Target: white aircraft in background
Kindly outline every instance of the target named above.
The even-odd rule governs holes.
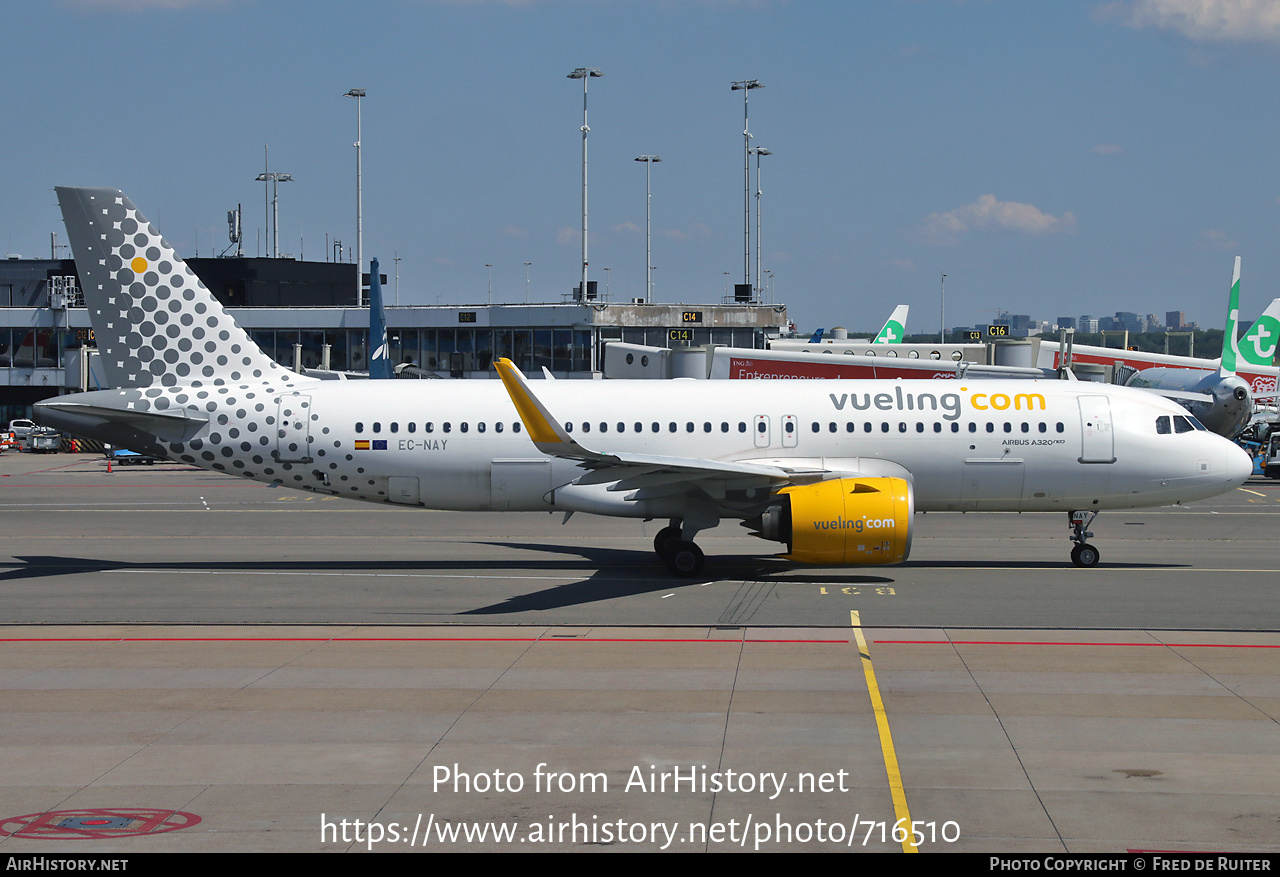
[[[1152,390],[1175,400],[1185,407],[1212,431],[1230,438],[1236,436],[1248,423],[1253,413],[1254,405],[1250,385],[1237,373],[1242,366],[1258,367],[1263,354],[1259,337],[1267,331],[1267,323],[1276,321],[1269,311],[1280,306],[1280,300],[1276,300],[1251,328],[1242,343],[1238,338],[1240,278],[1241,258],[1236,256],[1224,330],[1222,352],[1217,369],[1171,366],[1155,366],[1132,372],[1125,381],[1125,385]],[[1275,339],[1270,344],[1270,356],[1274,359]]]
[[[1225,325],[1223,354],[1218,360],[1074,344],[1071,355],[1073,366],[1083,363],[1107,366],[1129,372],[1128,383],[1138,385],[1134,371],[1144,375],[1147,384],[1177,390],[1186,388],[1187,375],[1173,374],[1180,370],[1198,371],[1202,379],[1216,373],[1224,377],[1233,375],[1247,386],[1254,400],[1275,402],[1280,371],[1275,365],[1277,346],[1280,341],[1280,298],[1273,300],[1237,342],[1236,337],[1239,315],[1240,258],[1236,257]],[[1057,347],[1041,346],[1038,366],[1057,370],[1062,365]]]
[[[738,519],[764,539],[785,543],[792,561],[843,565],[901,563],[909,554],[915,510],[1057,511],[1069,513],[1074,563],[1091,567],[1099,561],[1086,529],[1097,511],[1184,502],[1214,496],[1243,483],[1252,469],[1247,454],[1207,431],[1173,402],[1140,390],[1063,381],[962,381],[934,384],[873,381],[773,382],[544,381],[536,392],[512,362],[499,360],[500,382],[318,381],[286,371],[256,346],[122,192],[109,189],[57,189],[104,368],[115,389],[63,396],[36,404],[36,419],[67,431],[261,482],[365,501],[454,510],[557,510],[670,521],[655,539],[655,549],[673,575],[697,576],[704,562],[694,536],[726,519]]]

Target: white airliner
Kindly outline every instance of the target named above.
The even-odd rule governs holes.
[[[682,381],[543,381],[536,392],[512,362],[498,362],[502,382],[326,382],[299,376],[271,361],[233,321],[160,235],[117,189],[57,189],[104,366],[115,389],[58,397],[36,405],[36,419],[64,430],[254,480],[352,499],[456,510],[558,510],[668,520],[654,548],[673,574],[698,575],[704,557],[692,538],[724,519],[738,519],[764,538],[787,544],[786,557],[803,563],[880,564],[901,562],[909,556],[914,512],[938,510],[1056,511],[1069,513],[1074,563],[1090,567],[1099,561],[1086,528],[1099,510],[1160,505],[1212,497],[1242,483],[1252,468],[1247,454],[1202,427],[1175,403],[1141,390],[1063,381],[955,381],[945,385],[883,381],[729,382]]]

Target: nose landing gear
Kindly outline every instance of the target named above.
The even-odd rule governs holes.
[[[1074,566],[1086,568],[1096,566],[1100,558],[1098,550],[1094,546],[1087,544],[1086,539],[1091,538],[1094,534],[1086,529],[1097,515],[1097,511],[1071,511],[1070,516],[1070,523],[1072,530],[1071,541],[1075,543],[1070,555]]]

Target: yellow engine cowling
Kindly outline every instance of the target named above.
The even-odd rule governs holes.
[[[910,551],[914,500],[911,485],[903,479],[888,477],[868,477],[830,480],[810,485],[786,488],[779,492],[784,506],[776,535],[791,546],[788,558],[800,562],[820,564],[895,564],[905,561]]]

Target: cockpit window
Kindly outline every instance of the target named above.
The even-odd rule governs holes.
[[[1175,432],[1180,434],[1195,431],[1189,418],[1181,415],[1173,416],[1173,423]]]
[[[1156,419],[1156,433],[1162,435],[1166,435],[1171,433],[1171,424],[1169,416],[1161,416]]]

